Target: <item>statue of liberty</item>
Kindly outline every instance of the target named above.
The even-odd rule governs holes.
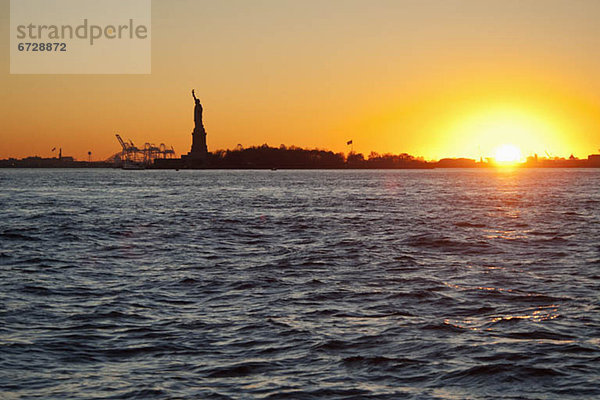
[[[193,89],[192,92],[193,98],[195,102],[194,113],[194,117],[195,127],[196,129],[201,128],[203,128],[203,124],[202,119],[203,108],[201,104],[199,99],[195,96],[195,92]]]
[[[194,129],[192,133],[192,146],[189,155],[190,156],[195,159],[205,159],[208,152],[206,142],[206,132],[203,123],[203,108],[199,100],[196,96],[194,90],[192,90],[192,95],[195,102],[194,111],[194,119],[195,125]]]

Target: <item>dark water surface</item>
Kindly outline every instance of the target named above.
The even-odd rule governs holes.
[[[302,171],[132,171],[110,170],[0,170],[0,398],[86,399],[220,398],[559,399],[600,398],[600,170],[555,170]]]

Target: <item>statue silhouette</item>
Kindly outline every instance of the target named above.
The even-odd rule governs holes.
[[[194,90],[192,90],[192,95],[195,103],[194,112],[194,118],[195,126],[192,135],[192,145],[191,150],[188,154],[188,157],[196,162],[205,162],[207,158],[206,132],[203,123],[203,108],[199,100],[196,96]]]
[[[195,103],[194,112],[194,118],[195,126],[197,129],[202,127],[203,129],[203,124],[202,117],[203,109],[199,99],[195,96],[195,92],[196,91],[192,90],[192,95],[194,99]]]

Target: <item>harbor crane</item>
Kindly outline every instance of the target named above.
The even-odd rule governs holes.
[[[146,165],[151,165],[155,159],[161,158],[165,159],[175,157],[175,152],[172,146],[169,149],[163,142],[158,146],[148,142],[145,143],[143,148],[137,148],[130,138],[128,141],[123,140],[119,134],[115,134],[117,139],[122,148],[121,155],[121,160],[128,163],[133,163]]]

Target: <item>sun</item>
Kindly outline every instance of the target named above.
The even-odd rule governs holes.
[[[444,156],[463,157],[481,160],[488,159],[490,163],[499,166],[513,166],[525,162],[528,155],[551,153],[559,154],[572,147],[565,135],[571,128],[561,119],[559,111],[551,113],[542,103],[529,103],[516,100],[512,102],[497,100],[471,105],[467,103],[458,106],[445,121],[440,120],[437,130],[439,154]]]
[[[509,144],[505,144],[496,148],[494,158],[496,162],[501,165],[513,165],[522,161],[522,153],[520,149],[516,146]]]

